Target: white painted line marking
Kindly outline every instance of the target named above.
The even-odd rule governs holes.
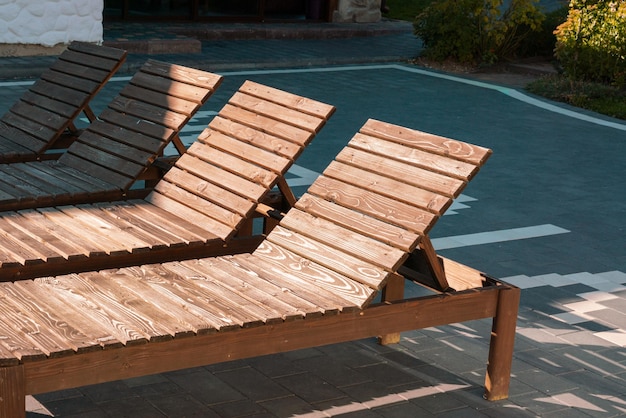
[[[455,236],[432,239],[433,246],[439,250],[456,248],[475,245],[479,245],[533,238],[568,233],[571,231],[549,224],[502,230]]]
[[[293,69],[279,69],[235,71],[229,71],[218,73],[223,76],[242,76],[276,74],[315,73],[327,72],[356,71],[388,69],[394,69],[421,75],[443,79],[473,86],[497,91],[514,99],[545,110],[587,122],[615,129],[626,131],[626,124],[611,121],[598,118],[561,107],[536,98],[531,97],[517,90],[505,87],[446,74],[398,64],[383,64],[379,65],[346,66]],[[0,87],[7,86],[23,86],[30,85],[34,81],[12,81],[10,82],[0,82]],[[111,78],[109,82],[128,82],[132,76],[119,76]]]

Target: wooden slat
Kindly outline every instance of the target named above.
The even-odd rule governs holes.
[[[268,151],[255,145],[240,141],[226,135],[216,134],[208,137],[198,144],[198,149],[203,144],[209,144],[213,147],[229,153],[238,158],[264,168],[271,170],[275,173],[280,174],[285,174],[286,168],[291,165],[291,161],[273,152]]]
[[[152,105],[141,101],[137,99],[131,99],[118,96],[109,103],[109,108],[118,112],[126,113],[151,122],[163,125],[171,129],[178,130],[188,120],[188,115],[177,113],[162,107]]]
[[[79,335],[83,334],[98,344],[92,347],[85,345],[79,347],[75,344],[74,350],[80,353],[99,346],[105,349],[118,348],[123,344],[113,335],[105,329],[95,326],[93,322],[81,312],[80,307],[66,301],[65,299],[57,297],[56,293],[51,291],[39,281],[27,280],[16,281],[11,287],[15,292],[18,288],[19,291],[43,304],[50,313],[55,315],[61,321],[66,321],[71,317],[71,329],[76,329]]]
[[[0,315],[3,319],[2,324],[9,340],[16,345],[14,352],[20,351],[35,359],[39,357],[41,352],[48,357],[59,357],[73,354],[72,347],[62,338],[36,321],[35,315],[29,315],[28,309],[20,305],[15,294],[11,292],[12,287],[2,283],[0,287],[3,294],[3,303],[0,304]],[[21,359],[25,361],[23,354]],[[13,327],[12,331],[9,327]]]
[[[73,240],[72,242],[84,244],[86,248],[90,250],[90,256],[94,256],[99,254],[104,255],[126,254],[128,251],[124,246],[105,234],[100,234],[87,227],[83,224],[76,222],[70,213],[79,211],[74,207],[67,207],[64,212],[61,208],[39,208],[38,210],[48,221],[48,225],[57,232],[63,230],[66,239]]]
[[[358,133],[350,140],[350,146],[356,148],[372,152],[384,156],[392,156],[396,159],[433,171],[452,177],[467,181],[473,177],[478,170],[478,165],[454,159],[439,154],[426,151],[413,147],[375,137]]]
[[[71,309],[67,309],[64,304],[55,303],[54,298],[50,298],[48,292],[41,292],[32,281],[28,280],[22,283],[18,283],[12,286],[4,285],[3,290],[7,296],[6,300],[12,304],[29,317],[30,321],[36,328],[35,333],[39,335],[49,335],[57,345],[49,348],[51,357],[76,353],[83,353],[101,350],[101,343],[96,339],[92,338],[73,326],[67,314],[81,315]],[[21,331],[26,332],[22,327]]]
[[[48,128],[53,131],[56,132],[64,128],[67,121],[67,119],[58,114],[37,106],[32,106],[23,102],[18,102],[11,107],[10,111],[14,114],[24,118],[25,119],[29,119]]]
[[[173,268],[169,269],[159,264],[152,264],[139,267],[124,268],[124,272],[133,272],[132,280],[139,280],[165,294],[171,299],[178,300],[185,305],[186,309],[190,312],[201,317],[207,323],[208,327],[199,330],[199,334],[210,333],[217,331],[224,332],[238,329],[242,326],[244,321],[240,318],[234,319],[228,315],[228,307],[224,306],[210,294],[201,288],[193,284],[193,278],[185,277],[175,273],[179,269]],[[169,264],[170,268],[175,264]],[[140,272],[136,273],[139,268]]]
[[[62,212],[71,217],[79,229],[83,231],[83,236],[86,235],[84,231],[93,231],[95,236],[102,236],[102,241],[110,241],[123,248],[129,253],[136,253],[149,251],[151,248],[150,244],[119,228],[104,217],[98,216],[100,211],[94,210],[88,205],[77,205],[75,206],[58,206],[57,209]]]
[[[146,102],[154,104],[161,107],[167,107],[173,110],[180,108],[182,113],[192,113],[195,105],[201,105],[210,93],[210,89],[179,82],[168,78],[153,75],[140,71],[133,78],[128,85],[119,93],[123,96],[128,97],[135,97],[135,93],[138,94],[144,89],[147,96]],[[168,96],[168,101],[172,101],[174,105],[170,106],[162,101],[155,101],[151,97]],[[151,92],[158,93],[154,96]]]
[[[11,254],[12,259],[24,265],[43,263],[55,263],[63,260],[63,256],[53,249],[43,240],[39,236],[29,233],[29,229],[24,229],[24,222],[19,222],[19,227],[9,221],[19,215],[9,212],[0,217],[0,235],[4,237],[0,242],[0,248],[2,248],[4,253]]]
[[[108,122],[113,126],[119,126],[124,128],[131,132],[136,132],[148,136],[159,139],[164,142],[168,142],[176,135],[177,131],[162,125],[151,123],[131,115],[118,113],[110,109],[105,109],[99,116],[101,120]]]
[[[209,179],[213,182],[234,193],[241,195],[254,202],[257,203],[259,198],[267,192],[267,188],[252,182],[237,175],[206,163],[199,163],[199,160],[187,153],[179,158],[175,165],[181,169],[196,173],[195,167],[202,166],[202,178]]]
[[[308,131],[281,122],[273,119],[262,116],[250,111],[227,104],[219,113],[219,116],[226,118],[259,130],[286,139],[290,140],[301,145],[306,145],[313,139],[314,134]]]
[[[85,62],[89,62],[89,65],[96,64],[93,62],[99,58],[95,57],[86,57],[82,54],[69,50],[63,53],[63,57],[51,65],[49,69],[76,77],[82,78],[99,83],[107,79],[110,74],[110,69],[102,70],[98,69],[96,66],[86,66]],[[106,66],[111,67],[111,62],[116,62],[109,60],[102,60],[101,66]]]
[[[299,127],[306,130],[316,132],[320,125],[319,118],[305,114],[299,109],[295,110],[252,96],[237,92],[229,100],[229,104],[252,111],[258,114],[278,120],[291,125]]]
[[[26,91],[20,98],[21,101],[30,105],[40,107],[42,108],[60,115],[66,118],[74,118],[77,110],[76,107],[63,102],[56,99],[36,94],[30,91]]]
[[[87,176],[85,173],[65,165],[57,160],[53,161],[46,161],[25,163],[40,171],[43,171],[50,175],[55,177],[66,183],[70,183],[77,188],[84,189],[87,194],[94,192],[98,193],[99,190],[108,190],[115,187],[112,184],[98,178]],[[78,199],[80,198],[75,191],[74,196]]]
[[[41,74],[41,79],[57,85],[70,87],[75,90],[89,94],[90,94],[98,88],[100,83],[95,82],[77,77],[71,75],[58,72],[49,71]]]
[[[433,213],[382,195],[375,191],[360,188],[322,175],[309,188],[307,192],[325,199],[368,215],[402,227],[412,232],[423,234],[427,233],[437,218]]]
[[[99,160],[96,162],[90,161],[68,151],[62,156],[63,160],[58,162],[63,165],[95,178],[106,181],[120,190],[128,188],[139,174],[144,171],[144,167],[138,165],[109,155],[103,155],[91,152],[90,155]],[[75,142],[72,147],[79,146]],[[80,149],[87,151],[84,147]]]
[[[276,182],[277,174],[267,169],[267,168],[245,160],[238,156],[227,153],[202,143],[196,142],[187,151],[188,154],[198,158],[214,166],[218,166],[227,171],[235,174],[261,186],[266,189],[271,189]],[[279,168],[288,167],[292,164],[285,163]],[[262,153],[259,152],[259,160],[263,159]],[[255,154],[250,154],[251,159]],[[228,142],[227,136],[224,142]]]
[[[223,240],[230,238],[236,232],[233,228],[215,220],[195,210],[160,193],[152,192],[147,196],[145,200],[155,206],[166,211],[177,215],[185,219],[202,227],[206,231],[204,236],[211,238],[216,236]]]
[[[248,94],[254,96],[268,100],[289,108],[295,108],[302,112],[316,116],[322,119],[328,119],[335,112],[335,107],[310,99],[264,85],[253,82],[248,80],[241,86],[239,90]]]
[[[323,173],[326,176],[369,190],[374,191],[407,204],[413,205],[429,211],[440,216],[451,204],[452,200],[436,193],[407,184],[400,180],[393,179],[376,173],[337,162],[333,161]]]
[[[240,123],[217,116],[213,118],[209,124],[210,129],[206,129],[199,135],[198,140],[202,142],[211,141],[210,137],[222,133],[242,141],[247,142],[287,158],[291,160],[295,160],[299,156],[303,149],[302,145],[298,144],[287,139],[278,137],[268,133],[256,130]]]
[[[127,55],[126,51],[122,49],[104,46],[96,45],[91,43],[74,41],[68,46],[68,50],[75,51],[86,54],[93,55],[99,57],[106,58],[112,60],[117,64],[118,61],[123,61]],[[91,61],[87,64],[91,66]],[[113,63],[108,65],[114,65]]]
[[[227,299],[237,304],[238,309],[243,309],[258,318],[262,318],[265,324],[280,323],[286,320],[293,320],[303,315],[294,311],[293,307],[284,304],[264,293],[259,289],[249,286],[245,283],[237,283],[232,276],[239,273],[234,265],[223,260],[219,256],[202,263],[194,260],[181,262],[181,264],[203,276],[207,277],[208,281],[195,279],[195,283],[202,284],[203,288],[210,282],[209,288],[222,295],[221,300]]]
[[[221,231],[224,226],[235,229],[244,218],[229,208],[220,206],[195,194],[189,192],[182,188],[173,185],[167,182],[158,182],[154,189],[155,191],[192,209],[217,221],[218,225],[217,231]],[[203,223],[202,227],[208,230],[214,230],[208,223]]]
[[[323,266],[355,281],[362,283],[375,290],[379,290],[386,280],[387,274],[383,269],[373,264],[358,258],[352,255],[293,231],[277,226],[272,231],[264,243],[271,245],[278,246],[291,253],[296,254],[301,258],[303,262],[312,261],[318,265]],[[262,251],[260,246],[258,251]]]
[[[179,82],[204,88],[211,91],[216,89],[221,84],[223,77],[219,75],[187,67],[174,64],[160,62],[155,60],[148,60],[143,66],[143,71],[152,74],[171,79]]]
[[[396,269],[405,256],[405,252],[386,244],[345,228],[331,221],[316,217],[296,209],[292,209],[281,221],[280,225],[284,227],[310,237],[325,244],[339,249],[361,259],[391,271]]]
[[[348,147],[346,147],[337,155],[336,160],[340,162],[380,173],[392,178],[402,179],[402,181],[420,188],[431,191],[452,198],[457,197],[466,185],[464,181],[450,177],[434,172],[390,159],[384,156],[375,155],[370,153]]]
[[[134,201],[118,202],[114,204],[106,203],[96,203],[94,205],[113,217],[117,217],[132,225],[136,228],[163,242],[169,247],[175,248],[183,246],[191,246],[203,244],[207,235],[207,231],[185,221],[185,220],[140,201],[132,200]]]
[[[253,202],[235,193],[229,191],[220,186],[206,180],[187,171],[182,170],[177,167],[173,167],[164,176],[162,182],[168,182],[176,185],[190,192],[194,192],[210,202],[221,205],[244,217],[249,215],[255,206]]]
[[[89,97],[88,93],[74,89],[70,86],[65,86],[52,83],[42,79],[38,79],[28,90],[39,95],[51,98],[76,107],[81,107]]]
[[[103,290],[97,285],[106,281],[96,273],[84,273],[80,275],[76,274],[57,276],[53,279],[45,278],[35,280],[49,287],[49,291],[58,294],[70,303],[80,306],[82,314],[89,317],[94,322],[94,326],[103,327],[125,345],[142,344],[148,341],[161,341],[171,339],[171,334],[153,321],[132,307],[133,303],[142,304],[137,298],[111,291],[105,286]]]
[[[393,246],[406,252],[412,252],[415,248],[420,239],[420,234],[409,232],[405,229],[333,203],[309,194],[304,194],[296,203],[296,208],[315,216],[331,221],[348,229],[352,230]]]
[[[27,119],[17,114],[10,112],[3,115],[2,120],[5,123],[15,128],[35,137],[35,140],[46,141],[57,134],[57,131],[35,121]]]
[[[443,257],[439,257],[442,260],[443,266],[449,286],[457,291],[461,291],[471,289],[477,289],[482,288],[486,281],[485,276],[480,272],[470,267],[450,259]]]
[[[227,292],[212,276],[203,274],[187,266],[185,262],[171,262],[161,264],[164,268],[181,277],[189,285],[193,285],[196,289],[197,293],[203,294],[203,297],[211,301],[214,306],[212,310],[217,315],[219,314],[237,324],[243,328],[248,328],[262,325],[267,316],[263,316],[269,311],[251,305],[252,303],[238,296]]]
[[[276,309],[283,311],[283,320],[317,317],[324,313],[323,309],[285,288],[267,280],[263,274],[265,269],[250,270],[240,263],[241,257],[223,256],[225,257],[208,258],[185,261],[185,265],[191,265],[196,269],[201,267],[204,271],[210,270],[213,262],[228,263],[232,270],[232,274],[224,275],[221,280],[225,283],[236,288],[243,292],[253,293],[255,298],[264,303],[276,305]]]
[[[136,153],[140,150],[154,154],[160,154],[169,141],[173,134],[172,130],[164,133],[165,137],[156,137],[143,133],[145,132],[132,131],[122,126],[120,122],[121,115],[115,116],[115,123],[105,122],[99,120],[92,123],[80,136],[80,141],[94,147],[112,151],[111,146],[124,152],[118,151],[118,154],[124,154],[130,152]],[[145,160],[144,154],[137,154]]]
[[[52,195],[57,194],[62,196],[69,195],[68,189],[51,177],[51,182],[46,182],[50,179],[45,176],[38,177],[36,170],[30,170],[28,166],[32,166],[32,161],[31,164],[22,163],[8,164],[0,166],[0,171],[4,177],[2,181],[6,181],[10,178],[16,179],[14,185],[17,189],[21,190],[24,195],[30,195],[42,201],[52,202]]]
[[[360,132],[367,135],[376,136],[389,140],[405,144],[415,148],[419,148],[442,155],[457,159],[477,165],[482,165],[491,154],[491,150],[478,146],[448,138],[438,136],[371,119],[361,128]]]
[[[85,131],[80,137],[72,146],[71,153],[78,155],[82,158],[96,162],[105,161],[105,158],[111,160],[104,163],[109,165],[118,171],[125,172],[126,170],[120,168],[120,165],[114,165],[110,161],[116,161],[135,163],[136,165],[131,165],[130,173],[138,170],[137,166],[144,167],[147,161],[150,162],[155,159],[155,152],[142,150],[133,146],[129,146],[113,139],[104,138],[89,131]]]
[[[79,237],[73,237],[66,230],[57,228],[56,225],[39,212],[33,209],[16,212],[7,212],[3,213],[3,219],[5,219],[16,227],[35,237],[60,256],[71,261],[85,260],[89,253],[83,239]]]
[[[347,311],[354,307],[361,307],[367,304],[376,295],[376,291],[369,286],[356,281],[290,251],[286,248],[265,240],[251,256],[237,255],[249,262],[248,268],[257,263],[268,266],[268,275],[280,275],[283,281],[291,282],[286,288],[298,295],[300,294],[300,289],[308,289],[316,296],[310,301],[324,307],[324,303],[335,304],[336,310]]]
[[[145,270],[135,267],[124,269],[114,269],[101,271],[97,277],[98,283],[105,286],[116,294],[132,295],[142,301],[142,310],[151,321],[158,321],[176,338],[191,336],[197,334],[207,334],[215,328],[201,317],[197,316],[185,309],[189,302],[171,300],[168,296],[157,291],[143,281],[137,280],[137,276],[145,274]]]

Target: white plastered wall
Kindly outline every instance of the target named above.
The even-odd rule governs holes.
[[[73,41],[81,41],[95,43],[101,43],[103,38],[103,28],[102,21],[104,0],[0,0],[0,46],[9,51],[20,47],[51,47],[68,44]]]

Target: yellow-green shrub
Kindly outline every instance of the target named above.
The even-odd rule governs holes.
[[[555,51],[555,55],[567,76],[576,80],[588,80],[613,83],[621,87],[626,87],[626,1],[571,0],[567,21],[557,27],[555,33],[557,40]]]

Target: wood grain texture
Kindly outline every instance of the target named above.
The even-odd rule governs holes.
[[[55,147],[58,139],[62,137],[69,138],[67,134],[73,126],[75,120],[81,112],[90,113],[89,102],[120,67],[126,58],[126,51],[107,47],[91,46],[74,42],[57,59],[6,113],[1,117],[0,134],[1,148],[0,162],[34,161],[48,149]]]

